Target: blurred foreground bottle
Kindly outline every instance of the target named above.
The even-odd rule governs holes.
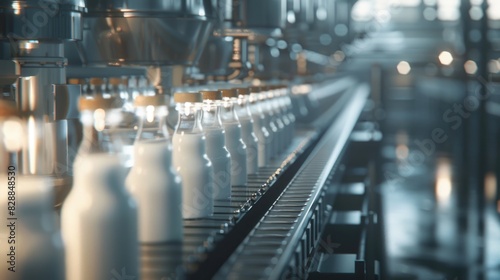
[[[61,213],[61,226],[63,239],[66,250],[65,258],[66,262],[66,280],[111,279],[116,273],[129,275],[135,277],[139,277],[137,207],[135,201],[124,187],[125,169],[122,164],[122,159],[118,153],[120,149],[119,144],[109,135],[109,128],[118,125],[121,120],[121,103],[115,98],[104,98],[100,95],[93,98],[81,98],[79,104],[84,133],[83,138],[74,166],[74,183],[71,191],[64,202]]]
[[[43,140],[44,122],[31,120],[31,133],[27,135],[27,124],[16,116],[17,112],[13,103],[0,100],[0,182],[2,189],[0,196],[0,217],[5,223],[0,229],[0,279],[18,280],[25,279],[49,279],[60,280],[64,279],[64,250],[60,232],[56,223],[56,216],[54,210],[54,195],[53,180],[48,176],[21,175],[14,159],[13,154],[29,143],[28,136],[33,138],[32,143]],[[39,156],[37,160],[43,162],[44,158]]]

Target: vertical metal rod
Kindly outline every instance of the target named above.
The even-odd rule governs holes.
[[[480,98],[478,125],[479,129],[478,142],[478,154],[477,177],[476,187],[477,189],[477,196],[478,234],[478,240],[477,247],[478,252],[477,265],[478,263],[477,279],[485,279],[484,271],[485,263],[485,191],[484,186],[485,176],[487,172],[487,134],[488,120],[486,114],[487,91],[488,69],[489,45],[487,36],[488,26],[487,9],[488,5],[487,1],[483,1],[482,8],[483,12],[483,16],[480,22],[481,39],[478,46],[479,52],[478,74],[480,90]]]

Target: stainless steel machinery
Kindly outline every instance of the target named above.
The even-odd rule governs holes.
[[[18,157],[19,170],[23,174],[51,175],[56,177],[61,195],[65,193],[71,184],[71,164],[78,145],[78,130],[76,102],[80,93],[80,86],[66,85],[66,75],[65,68],[67,64],[63,42],[82,40],[82,15],[86,10],[84,1],[0,1],[0,11],[2,22],[0,26],[1,84],[4,98],[15,99],[21,112],[29,124],[27,131],[27,138],[32,140],[23,147]],[[35,122],[42,122],[35,126]]]

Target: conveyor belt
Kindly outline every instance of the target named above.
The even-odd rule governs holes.
[[[332,170],[340,161],[350,135],[364,106],[368,91],[367,86],[359,86],[352,94],[354,95],[346,107],[336,119],[305,163],[275,203],[217,274],[215,279],[278,279],[284,276],[289,277],[304,277],[309,255],[319,239],[321,230],[325,223],[325,205],[322,200],[324,193],[324,185]]]
[[[343,87],[340,92],[332,92],[333,99],[338,100],[332,108],[316,121],[308,125],[302,126],[298,129],[292,143],[287,151],[283,152],[281,156],[273,160],[269,166],[259,169],[259,174],[249,176],[247,189],[233,188],[231,202],[216,202],[214,216],[209,219],[191,220],[184,221],[184,239],[183,244],[161,244],[141,245],[141,269],[142,279],[176,279],[180,278],[195,279],[210,279],[238,247],[254,227],[270,208],[297,172],[313,149],[326,127],[320,127],[322,123],[326,126],[333,117],[341,112],[347,111],[345,107],[349,100],[356,99],[348,94],[339,94],[346,92]],[[286,194],[290,202],[298,202],[298,206],[278,203],[280,213],[268,216],[261,224],[269,224],[262,234],[253,237],[268,237],[260,245],[267,247],[282,245],[282,234],[285,228],[289,230],[296,220],[296,213],[304,210],[299,201],[307,195],[307,190],[296,190]],[[267,257],[271,254],[267,251],[259,251],[257,246],[253,252],[258,256],[262,254]],[[256,263],[261,263],[260,259],[256,259]]]
[[[260,168],[258,175],[249,175],[247,188],[238,187],[233,189],[231,202],[220,201],[215,203],[214,214],[210,219],[184,220],[184,239],[183,244],[150,244],[141,246],[141,275],[144,280],[173,279],[181,278],[197,270],[200,263],[204,261],[207,255],[217,243],[223,240],[225,236],[246,212],[252,207],[253,203],[259,199],[274,182],[284,169],[295,160],[295,158],[303,152],[304,148],[310,145],[312,140],[318,136],[314,128],[301,128],[296,131],[296,135],[290,146],[282,155],[275,159],[266,168]]]

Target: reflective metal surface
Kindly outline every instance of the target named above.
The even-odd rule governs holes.
[[[191,65],[197,60],[210,34],[216,17],[214,3],[206,0],[198,1],[90,1],[88,5],[89,11],[84,20],[83,35],[83,44],[78,50],[81,54],[83,64],[88,65]]]
[[[229,64],[233,51],[233,37],[219,37],[211,36],[206,45],[202,53],[198,62],[198,66],[201,72],[207,75],[220,76],[227,75],[230,73]]]
[[[235,28],[250,29],[258,31],[259,30],[282,28],[285,27],[286,0],[244,0],[238,1],[230,0],[226,0],[221,2],[224,8],[224,20],[229,23],[227,27],[230,28]]]
[[[130,64],[135,65],[172,65],[176,64],[185,65],[192,64],[198,57],[202,50],[211,31],[212,22],[194,18],[142,17],[86,17],[83,33],[84,64],[95,65],[93,64],[116,65]]]
[[[82,38],[81,27],[81,15],[85,10],[84,0],[73,0],[69,1],[63,0],[37,1],[33,0],[17,1],[8,1],[4,0],[0,2],[0,14],[5,24],[0,25],[0,39],[25,39],[48,40],[79,40]]]

